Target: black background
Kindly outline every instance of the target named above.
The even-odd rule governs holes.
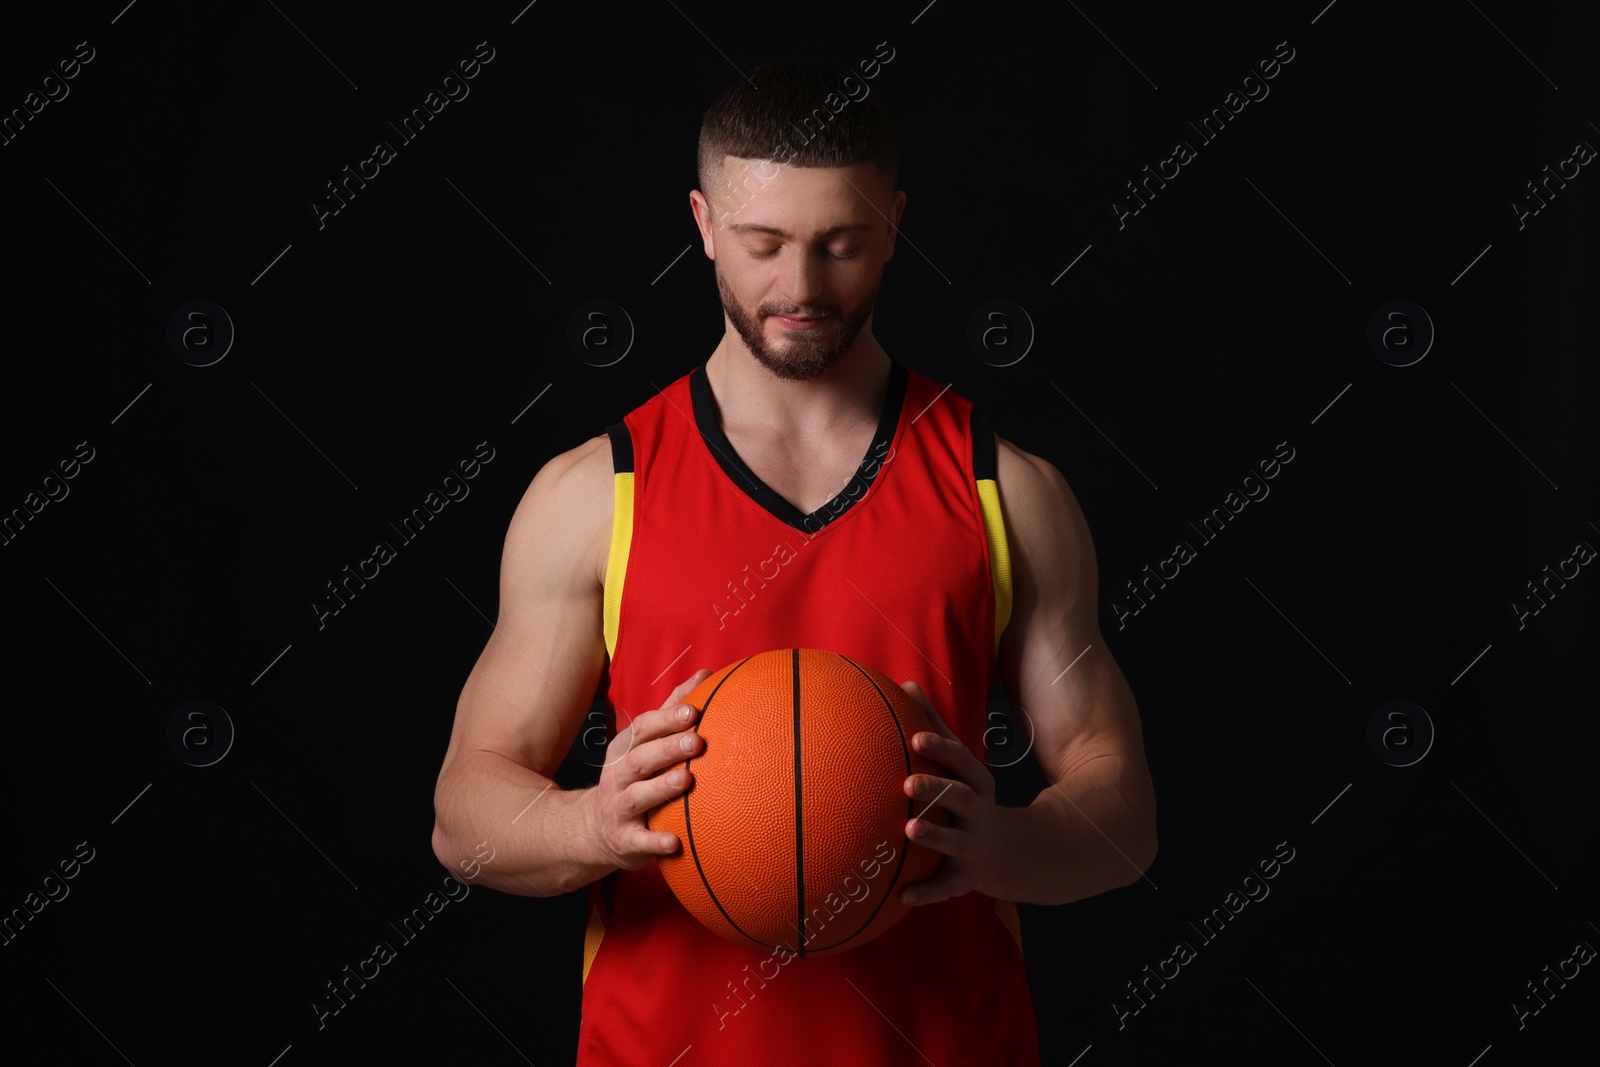
[[[0,153],[6,293],[2,506],[9,514],[81,440],[95,458],[0,551],[8,608],[5,913],[86,840],[95,858],[2,949],[8,1061],[100,1063],[570,1062],[578,1032],[583,895],[538,900],[473,889],[320,1030],[307,1003],[447,876],[431,849],[432,791],[460,687],[489,636],[504,529],[532,474],[703,360],[721,335],[721,309],[687,204],[701,113],[736,72],[775,57],[853,66],[887,40],[895,55],[875,79],[901,144],[904,242],[886,271],[874,331],[893,356],[992,408],[998,433],[1059,466],[1088,516],[1099,558],[1103,635],[1136,692],[1160,805],[1161,853],[1143,882],[1065,907],[1021,906],[1024,944],[1046,1063],[1590,1063],[1600,980],[1588,966],[1520,1029],[1510,1002],[1582,940],[1596,946],[1596,578],[1588,566],[1520,628],[1511,602],[1581,541],[1600,546],[1595,490],[1596,164],[1590,163],[1520,228],[1511,203],[1580,141],[1600,146],[1592,7],[1503,4],[970,5],[492,4],[112,3],[3,16],[0,104],[9,114],[83,40],[95,57]],[[484,440],[495,452],[470,490],[320,630],[310,601]],[[308,205],[483,40],[495,51],[470,88],[320,230]],[[1112,600],[1285,440],[1296,457],[1195,561],[1121,628]],[[1283,40],[1295,56],[1235,120],[1121,229],[1111,202]],[[588,366],[564,341],[572,309],[597,297],[626,308],[638,339],[616,365]],[[996,368],[966,347],[968,316],[993,297],[1024,306],[1038,334],[1024,360]],[[226,359],[197,369],[167,346],[168,316],[194,298],[225,307],[238,334]],[[222,762],[187,767],[167,744],[167,720],[191,698],[223,706],[238,733]],[[1366,342],[1368,316],[1394,298],[1424,307],[1438,335],[1420,363],[1390,366]],[[1373,710],[1396,698],[1424,707],[1436,734],[1420,763],[1389,767],[1366,741]],[[1296,857],[1211,945],[1188,930],[1282,841]],[[1111,1001],[1185,939],[1199,956],[1121,1029]],[[1042,782],[1029,759],[999,777],[1019,804]]]

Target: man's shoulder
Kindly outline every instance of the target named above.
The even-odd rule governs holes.
[[[603,585],[609,551],[613,496],[613,468],[611,438],[604,432],[548,459],[537,472],[520,505],[509,536],[533,550],[536,541],[550,547],[554,529],[562,531],[558,538],[583,559],[597,585]]]
[[[1037,502],[1036,498],[1052,489],[1052,474],[1058,478],[1061,474],[1050,462],[1025,450],[995,433],[997,477],[1003,492],[1020,503]]]
[[[550,481],[552,490],[560,494],[563,504],[575,505],[590,501],[603,495],[609,498],[613,467],[611,438],[606,432],[587,439],[575,446],[548,459],[535,477]]]
[[[1016,582],[1030,586],[1055,581],[1076,571],[1085,552],[1092,552],[1092,542],[1084,515],[1062,472],[1051,462],[997,436],[997,476]]]

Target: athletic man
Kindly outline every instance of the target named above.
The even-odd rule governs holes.
[[[700,187],[689,198],[722,299],[726,331],[710,357],[599,435],[540,469],[510,523],[502,562],[498,627],[463,688],[436,793],[435,853],[449,867],[502,891],[542,897],[589,887],[579,1064],[1038,1064],[1037,1034],[1015,902],[1067,903],[1136,881],[1155,856],[1154,802],[1133,695],[1098,631],[1095,553],[1083,515],[1057,468],[995,436],[984,410],[890,358],[871,331],[874,300],[905,209],[890,126],[877,96],[845,101],[828,78],[806,67],[767,64],[734,81],[705,116],[700,137]],[[671,768],[700,749],[694,710],[681,701],[711,671],[757,652],[793,646],[834,650],[897,677],[940,727],[912,743],[948,774],[907,778],[906,792],[947,810],[951,826],[908,821],[910,837],[945,855],[930,881],[894,888],[913,909],[890,931],[846,953],[807,957],[784,945],[767,956],[712,935],[673,896],[652,860],[682,847],[673,835],[647,829],[646,812],[687,789],[693,776]],[[1051,783],[1028,808],[997,807],[984,749],[990,690],[1002,686],[1025,712],[1034,756]],[[598,690],[615,710],[616,725],[596,787],[566,791],[551,782]]]

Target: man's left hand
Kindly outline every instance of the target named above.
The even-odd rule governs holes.
[[[939,902],[993,885],[1003,854],[1004,811],[995,803],[995,782],[989,770],[944,723],[917,682],[908,680],[901,687],[921,706],[937,733],[919,732],[912,737],[913,751],[949,771],[951,778],[916,773],[905,780],[904,790],[916,803],[918,816],[935,804],[949,813],[951,824],[945,828],[919,817],[908,821],[905,832],[910,840],[944,855],[932,878],[904,889],[899,896],[905,905],[915,906]]]

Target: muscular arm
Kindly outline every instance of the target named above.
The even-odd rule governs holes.
[[[1155,801],[1143,746],[1138,709],[1127,682],[1098,629],[1098,566],[1086,521],[1064,478],[1053,465],[1000,440],[998,478],[1012,566],[1013,612],[1002,638],[1000,657],[1008,694],[1024,711],[1034,730],[1034,755],[1050,783],[1028,808],[1004,809],[1002,868],[983,891],[999,898],[1035,903],[1067,903],[1138,881],[1156,854]]]
[[[457,879],[521,895],[549,896],[579,888],[613,870],[590,826],[593,789],[564,791],[551,778],[571,746],[595,692],[606,658],[601,623],[603,538],[610,530],[611,459],[602,437],[552,459],[539,471],[515,512],[505,540],[499,587],[499,615],[496,627],[463,688],[435,794],[436,821],[432,840],[435,853]]]

